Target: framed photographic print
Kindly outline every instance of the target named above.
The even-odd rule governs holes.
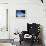
[[[16,10],[16,17],[25,17],[25,10]]]

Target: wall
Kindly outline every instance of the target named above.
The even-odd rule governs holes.
[[[0,3],[8,3],[8,0],[0,0]]]
[[[40,0],[11,0],[13,1],[10,0],[9,3],[9,16],[10,14],[9,19],[9,30],[11,33],[10,34],[11,38],[13,38],[13,34],[17,29],[20,33],[22,30],[26,30],[27,28],[27,22],[30,23],[34,23],[32,22],[36,23],[40,23],[42,26],[44,39],[45,45],[46,43],[46,35],[45,37],[46,31],[46,22],[45,9],[45,4],[42,4]],[[16,10],[21,10],[22,9],[26,10],[26,17],[24,18],[16,18]],[[11,1],[11,2],[10,3],[10,1]]]
[[[9,1],[9,14],[10,16],[9,16],[9,30],[11,33],[10,33],[11,38],[15,38],[13,37],[13,34],[17,29],[20,33],[22,30],[26,30],[27,29],[27,21],[28,23],[33,23],[34,22],[34,23],[40,23],[43,26],[43,30],[44,30],[43,33],[45,33],[46,30],[46,16],[45,16],[45,6],[41,2],[40,0],[12,0],[12,1],[11,0]],[[18,9],[21,10],[22,9],[26,10],[26,17],[25,18],[16,18],[16,10],[18,10]],[[43,39],[46,40],[46,37]],[[46,35],[44,34],[44,35]]]

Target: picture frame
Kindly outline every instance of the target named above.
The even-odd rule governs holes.
[[[22,17],[21,18],[26,16],[25,13],[26,15],[26,11],[24,10],[16,10],[16,15],[17,19],[18,17]]]

